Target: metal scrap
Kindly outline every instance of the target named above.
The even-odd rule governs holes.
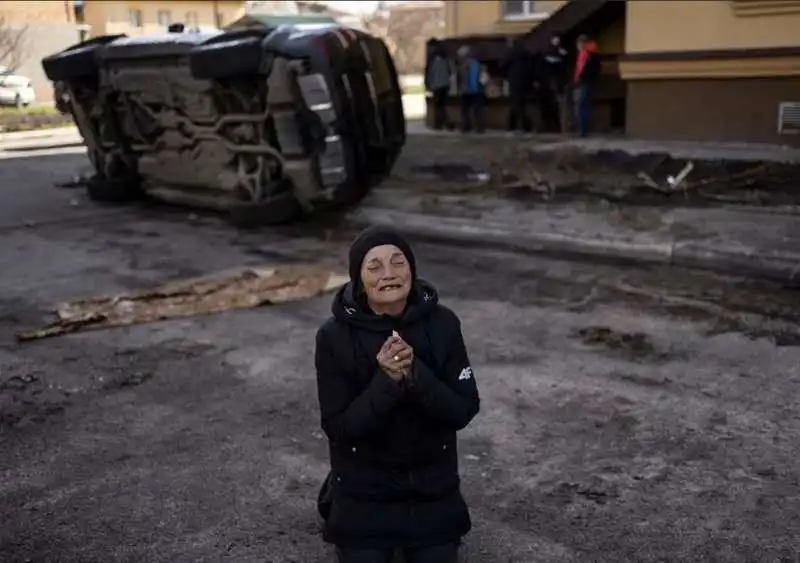
[[[317,266],[287,266],[275,268],[251,268],[232,274],[193,279],[167,284],[149,292],[102,297],[65,303],[55,307],[56,320],[42,329],[17,334],[18,341],[31,341],[70,333],[218,313],[229,310],[244,309],[311,298],[339,288],[347,282],[347,277]]]
[[[667,183],[670,187],[674,189],[678,188],[692,170],[693,170],[694,166],[693,162],[689,161],[679,173],[676,177],[670,176],[667,177]]]

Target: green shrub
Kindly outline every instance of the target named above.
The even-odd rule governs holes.
[[[26,131],[67,126],[73,123],[71,115],[62,115],[51,105],[41,105],[24,108],[0,108],[0,132],[9,132]]]

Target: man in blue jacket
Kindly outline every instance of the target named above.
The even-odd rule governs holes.
[[[481,63],[473,56],[468,46],[463,46],[458,49],[459,65],[458,72],[462,122],[462,132],[470,132],[473,127],[473,117],[476,131],[480,133],[484,132],[484,125],[483,116],[485,101],[483,70]]]

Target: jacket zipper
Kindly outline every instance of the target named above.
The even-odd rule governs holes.
[[[410,526],[412,534],[415,538],[417,533],[416,526],[416,518],[414,501],[412,499],[410,506]],[[409,470],[409,482],[413,490],[414,480],[413,470]]]
[[[412,502],[409,507],[409,511],[410,525],[412,534],[416,534],[416,516],[415,507],[412,500]],[[413,470],[408,470],[408,480],[409,486],[413,489],[415,483],[414,474]],[[416,449],[414,445],[412,445],[412,457],[416,456]],[[395,330],[392,332],[398,332],[396,333],[402,337],[399,331]],[[407,437],[410,438],[410,431],[407,431]]]
[[[414,502],[412,500],[410,507],[410,522],[411,526],[412,534],[416,534],[416,518]],[[414,472],[411,468],[408,473],[409,485],[413,491],[415,484],[414,476]],[[409,440],[412,444],[412,459],[415,459],[417,454],[416,449],[416,445],[413,441]],[[410,431],[407,431],[408,438],[411,438]]]

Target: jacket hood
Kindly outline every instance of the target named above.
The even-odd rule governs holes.
[[[370,311],[364,303],[354,295],[353,285],[350,281],[336,293],[332,305],[332,312],[335,318],[360,328],[377,332],[392,330],[411,324],[429,315],[438,306],[438,293],[432,285],[422,279],[416,279],[413,284],[404,313],[399,318],[386,315],[377,315]]]

